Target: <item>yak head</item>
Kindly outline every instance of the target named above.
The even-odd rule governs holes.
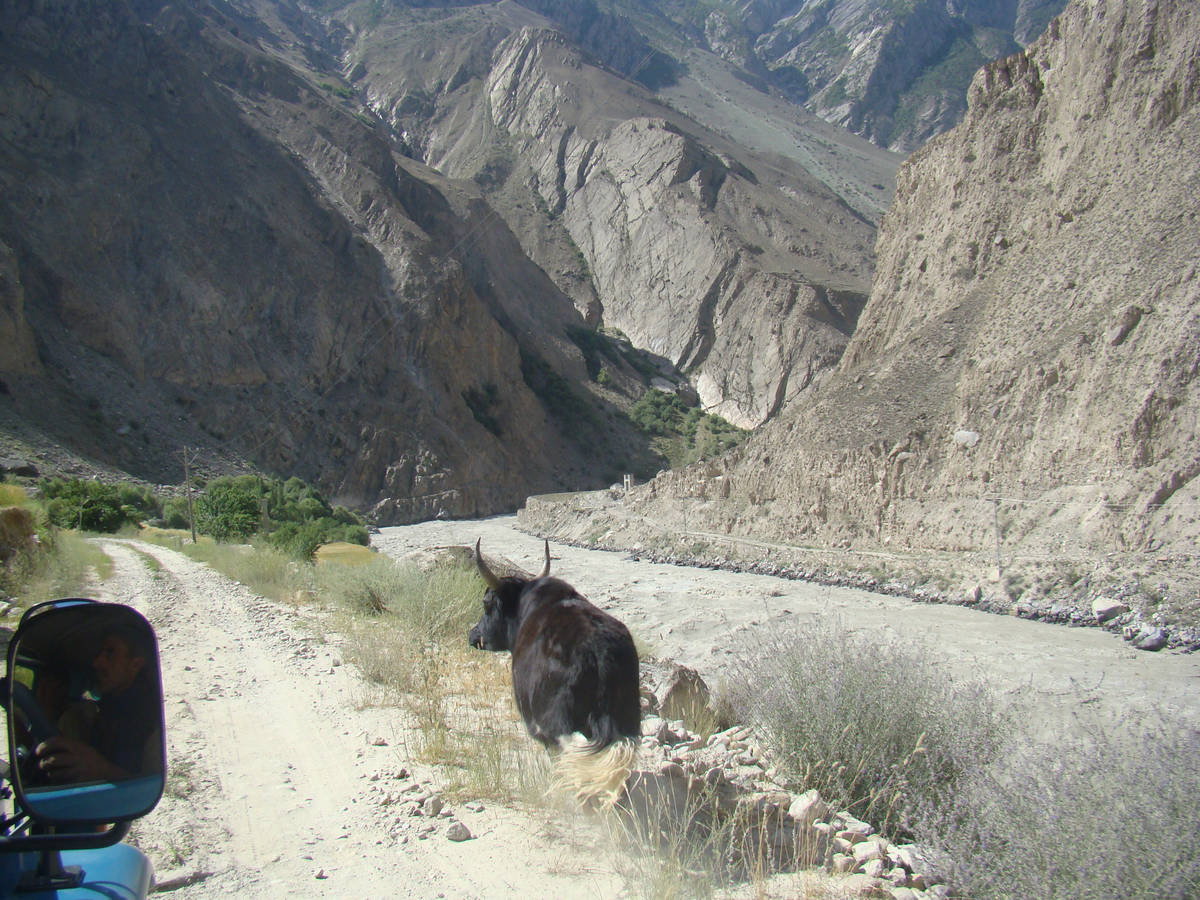
[[[487,587],[483,600],[484,613],[477,624],[470,629],[467,639],[471,647],[491,651],[504,651],[512,649],[520,623],[520,599],[525,588],[534,581],[548,576],[550,567],[550,556],[548,540],[545,544],[545,565],[540,575],[533,579],[514,576],[501,577],[492,572],[483,559],[480,550],[480,540],[477,540],[474,555],[476,566]]]

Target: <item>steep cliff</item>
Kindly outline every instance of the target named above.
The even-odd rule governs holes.
[[[251,6],[66,1],[6,3],[0,13],[0,371],[5,411],[99,461],[153,480],[177,481],[179,445],[200,446],[210,469],[247,463],[316,481],[341,502],[374,510],[382,522],[509,509],[533,488],[608,482],[635,451],[605,436],[620,433],[619,423],[603,425],[604,409],[575,388],[587,382],[583,359],[565,331],[582,323],[571,302],[523,254],[504,222],[471,186],[457,185],[395,152],[387,132],[355,108],[322,41],[323,26],[293,5],[264,2]],[[588,416],[564,415],[563,400],[572,398]]]
[[[1200,142],[1200,8],[1187,0],[1075,0],[1030,49],[983,68],[971,85],[969,114],[961,125],[916,153],[899,172],[896,198],[882,225],[875,284],[858,328],[836,372],[805,402],[766,427],[720,462],[661,477],[629,498],[618,517],[589,523],[592,532],[626,533],[641,514],[665,519],[683,502],[692,528],[834,548],[969,551],[985,559],[1079,560],[1135,550],[1133,565],[1177,570],[1194,556],[1200,533],[1200,395],[1200,291],[1197,148]]]
[[[740,425],[757,425],[780,411],[840,356],[868,288],[873,227],[794,159],[751,153],[660,104],[638,87],[595,65],[565,37],[521,7],[487,4],[422,20],[411,12],[357,30],[345,63],[371,104],[417,156],[450,176],[475,180],[510,223],[525,247],[589,319],[617,329],[688,376],[706,407]]]

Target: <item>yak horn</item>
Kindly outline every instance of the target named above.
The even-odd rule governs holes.
[[[549,575],[550,567],[550,552],[548,542],[546,539],[545,544],[545,564],[542,571],[538,577],[541,578]]]
[[[480,575],[489,589],[494,591],[500,589],[500,580],[490,569],[484,561],[480,551],[481,538],[477,540],[474,552],[474,559]]]

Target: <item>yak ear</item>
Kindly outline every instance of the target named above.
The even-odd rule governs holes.
[[[543,570],[538,577],[540,578],[548,576],[550,569],[550,552],[548,542],[548,540],[545,540],[545,562]]]
[[[474,552],[474,559],[479,573],[482,578],[489,589],[494,591],[500,589],[500,580],[490,569],[484,561],[481,554],[480,549],[481,538],[477,540]]]

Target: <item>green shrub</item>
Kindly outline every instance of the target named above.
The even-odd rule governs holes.
[[[836,617],[820,617],[790,632],[767,637],[744,653],[745,661],[730,679],[729,699],[734,717],[758,728],[788,777],[802,789],[816,788],[824,799],[849,811],[896,838],[909,835],[917,809],[929,809],[955,790],[965,773],[998,754],[1009,724],[997,701],[982,684],[957,682],[935,664],[934,650],[917,645],[903,645],[851,630]]]
[[[166,500],[163,505],[161,520],[162,527],[173,529],[186,529],[190,527],[190,520],[188,514],[187,500],[183,497],[174,497]]]
[[[57,527],[105,533],[114,533],[127,523],[135,523],[141,520],[140,501],[137,506],[122,504],[122,492],[117,485],[108,484],[100,481],[52,478],[39,482],[39,491],[46,504],[47,513],[50,523]],[[136,497],[136,490],[124,492],[126,497]]]
[[[676,394],[651,388],[630,409],[629,417],[640,430],[657,439],[657,449],[665,455],[671,467],[680,467],[696,461],[717,456],[744,440],[748,432],[735,426],[718,416],[708,414],[698,407],[688,405]]]
[[[219,541],[244,540],[257,530],[260,517],[260,497],[244,484],[237,483],[234,479],[218,478],[208,484],[202,496],[194,502],[196,530]]]
[[[288,522],[283,523],[270,534],[269,541],[271,545],[299,559],[311,560],[317,548],[324,544],[340,541],[368,546],[369,538],[366,527],[360,524],[346,524],[329,517],[322,518],[302,523]]]

